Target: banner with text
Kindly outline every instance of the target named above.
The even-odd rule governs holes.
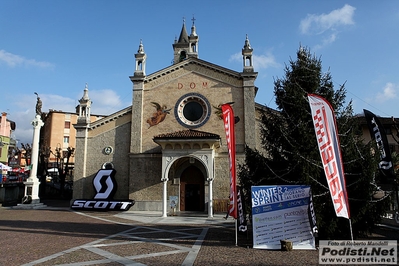
[[[235,141],[234,118],[234,113],[232,108],[230,104],[223,104],[222,107],[223,117],[227,143],[228,149],[230,167],[230,189],[229,202],[230,200],[229,207],[229,215],[236,219],[237,219],[237,203],[236,180],[236,160]]]
[[[243,193],[242,192],[242,188],[239,186],[237,186],[237,207],[238,213],[237,218],[238,224],[237,222],[238,230],[238,231],[242,232],[246,232],[247,230],[247,221],[245,207],[245,202],[242,197]]]
[[[349,211],[349,206],[345,179],[340,146],[338,136],[335,117],[333,109],[329,102],[317,95],[312,94],[308,94],[308,98],[318,146],[325,174],[329,188],[332,200],[337,217],[343,217],[349,219],[350,216]]]
[[[280,240],[288,240],[293,242],[293,249],[315,249],[315,241],[309,219],[313,215],[309,213],[309,207],[311,194],[309,186],[293,185],[277,185],[273,186],[255,186],[251,187],[252,203],[253,247],[260,249],[280,249],[281,245]]]
[[[395,178],[393,169],[392,158],[390,149],[386,133],[384,127],[379,120],[375,114],[367,110],[363,109],[364,113],[368,126],[370,132],[371,138],[375,140],[378,148],[380,152],[380,161],[378,165],[380,170],[386,177],[391,178]]]

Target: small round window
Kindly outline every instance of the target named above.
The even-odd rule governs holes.
[[[182,96],[177,102],[175,108],[175,114],[176,118],[180,124],[186,127],[192,128],[196,128],[201,126],[206,123],[210,116],[211,111],[209,102],[205,97],[197,93],[190,93]]]

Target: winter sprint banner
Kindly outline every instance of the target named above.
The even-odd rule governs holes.
[[[315,240],[312,231],[315,221],[310,188],[309,186],[291,185],[284,185],[280,186],[253,186],[251,190],[252,200],[253,248],[264,249],[280,249],[281,245],[280,240],[288,240],[293,242],[293,249],[315,249]]]

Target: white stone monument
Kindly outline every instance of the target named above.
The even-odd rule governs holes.
[[[17,208],[32,209],[40,208],[46,206],[42,203],[40,203],[39,192],[39,185],[40,183],[37,177],[38,160],[39,154],[39,149],[40,129],[44,124],[41,118],[41,111],[42,103],[39,97],[37,97],[36,111],[36,115],[34,119],[31,123],[33,127],[33,139],[32,143],[30,173],[29,178],[24,182],[25,188],[24,196],[21,204],[16,205]]]
[[[37,177],[38,158],[39,154],[39,146],[40,128],[44,125],[39,114],[36,114],[36,116],[32,123],[34,131],[33,132],[33,138],[31,156],[31,166],[30,175],[26,182],[24,182],[25,186],[25,198],[31,198],[31,204],[40,204],[39,191],[39,185],[40,183]]]

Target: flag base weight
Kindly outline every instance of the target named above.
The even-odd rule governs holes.
[[[293,245],[292,241],[286,240],[280,240],[281,246],[281,250],[284,251],[291,251],[293,249]]]

